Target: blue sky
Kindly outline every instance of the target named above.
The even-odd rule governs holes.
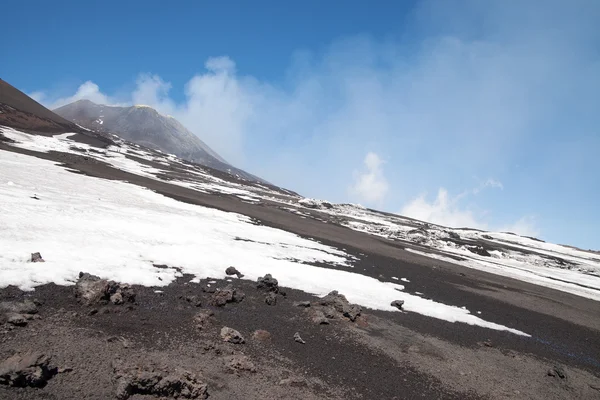
[[[338,202],[354,202],[448,225],[515,231],[586,248],[600,249],[600,49],[600,2],[590,1],[422,1],[327,1],[181,2],[176,5],[159,2],[11,2],[2,9],[6,15],[0,76],[50,107],[81,98],[109,104],[148,104],[179,119],[231,163],[302,194]]]

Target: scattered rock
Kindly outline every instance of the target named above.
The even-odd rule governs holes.
[[[300,332],[296,332],[293,337],[296,343],[297,342],[303,344],[307,343],[301,338],[301,337],[299,333]]]
[[[189,296],[185,296],[184,298],[187,302],[192,304],[195,307],[200,307],[202,306],[202,302],[200,298],[197,296],[191,295],[187,295]]]
[[[493,237],[484,234],[483,236],[482,234],[482,238],[489,240],[493,240]]]
[[[126,366],[121,360],[116,360],[113,364],[113,380],[115,384],[115,392],[117,400],[125,400],[134,395],[151,395],[169,398],[202,399],[208,398],[208,385],[200,380],[199,376],[190,372],[178,368],[172,369],[165,367],[159,367],[152,365],[141,366],[137,365]]]
[[[269,292],[265,297],[265,302],[266,304],[271,306],[275,306],[277,302],[277,295],[273,292]]]
[[[271,335],[268,331],[264,330],[256,330],[253,334],[252,336],[253,340],[264,342],[268,341],[271,339]]]
[[[304,307],[306,308],[311,306],[311,305],[310,301],[298,301],[293,303],[293,306],[298,307]]]
[[[328,324],[330,323],[328,319],[322,311],[316,310],[312,318],[312,321],[316,324]]]
[[[267,274],[263,277],[259,277],[257,281],[257,289],[264,290],[264,291],[278,293],[279,291],[278,283],[277,279],[273,278],[271,274]]]
[[[560,366],[556,366],[556,365],[552,367],[554,368],[549,369],[547,373],[548,376],[555,377],[559,377],[560,379],[564,379],[567,377],[564,368]]]
[[[362,310],[360,306],[355,304],[350,304],[344,295],[340,294],[336,291],[333,291],[319,300],[320,305],[325,306],[332,307],[338,312],[349,319],[354,322],[359,315],[361,314]]]
[[[488,339],[484,341],[483,344],[484,346],[489,347],[493,347],[493,345],[490,339]]]
[[[244,355],[239,354],[235,355],[229,356],[225,358],[225,365],[228,371],[231,372],[248,371],[253,373],[257,371],[256,367],[248,357]]]
[[[482,256],[489,257],[491,256],[489,252],[484,248],[481,246],[467,246],[467,250],[468,250],[473,253]]]
[[[0,384],[18,387],[42,387],[46,385],[47,381],[57,374],[57,368],[50,367],[50,357],[40,353],[32,353],[30,352],[22,355],[16,354],[0,363]]]
[[[244,293],[235,289],[232,285],[228,285],[223,288],[215,291],[211,299],[211,303],[212,305],[221,307],[228,303],[235,302],[241,302],[245,297]]]
[[[224,341],[229,342],[235,344],[241,344],[245,343],[245,340],[242,335],[238,331],[228,327],[223,327],[221,330],[220,334],[223,340]]]
[[[6,312],[22,314],[36,314],[38,311],[36,304],[30,300],[25,300],[22,302],[14,301],[10,301],[0,302],[0,312]]]
[[[453,231],[447,231],[448,236],[452,239],[456,240],[460,240],[461,238],[459,234]]]
[[[243,276],[244,278],[244,275],[238,271],[235,267],[231,266],[227,268],[225,272],[227,276],[236,275],[240,280]]]
[[[397,309],[402,310],[403,304],[404,304],[404,300],[393,300],[390,305],[397,308]]]
[[[132,303],[135,302],[135,292],[131,286],[127,284],[123,284],[108,280],[86,273],[80,272],[78,280],[75,286],[75,294],[79,302],[85,305],[106,304],[110,301],[114,304],[119,305],[128,302]]]
[[[306,386],[307,384],[306,380],[304,378],[300,377],[288,377],[290,378],[282,379],[279,383],[279,385],[286,386],[299,387]]]
[[[206,325],[209,321],[210,317],[214,316],[214,312],[210,310],[203,310],[194,316],[194,322],[196,323],[196,327],[200,330],[202,330]]]
[[[45,262],[45,260],[44,260],[39,252],[34,252],[36,253],[31,253],[31,262]]]
[[[7,317],[7,322],[15,326],[26,326],[28,322],[27,321],[27,317],[26,319],[25,314],[9,313],[5,316]]]
[[[202,287],[202,290],[203,292],[211,294],[216,292],[217,290],[215,286],[206,285]]]

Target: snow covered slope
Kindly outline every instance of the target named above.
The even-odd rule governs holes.
[[[350,301],[375,309],[399,311],[389,304],[395,300],[405,300],[405,310],[452,322],[459,322],[527,336],[524,332],[485,320],[463,307],[452,306],[405,292],[402,284],[385,282],[354,272],[351,267],[356,258],[342,250],[278,229],[262,226],[246,216],[183,203],[129,183],[91,177],[71,172],[54,162],[0,150],[0,281],[2,286],[15,285],[25,290],[50,282],[64,285],[73,284],[81,270],[110,279],[148,286],[164,286],[186,273],[194,275],[190,285],[205,277],[226,278],[225,269],[232,264],[242,270],[246,279],[254,280],[268,273],[275,274],[282,285],[322,296],[334,290],[342,291]],[[172,160],[168,164],[182,162],[170,156],[160,157],[141,150],[136,151],[126,144],[101,151],[69,139],[70,134],[44,137],[0,127],[4,136],[12,140],[12,146],[42,152],[83,153],[121,169],[160,180],[163,170],[126,157],[132,151],[142,161]],[[286,195],[266,188],[247,190],[241,195],[241,190],[217,180],[203,183],[180,180],[172,183],[188,186],[199,191],[218,190],[262,200],[270,198],[285,201]],[[42,264],[29,262],[29,253],[41,252],[46,262]],[[201,171],[192,169],[191,174],[210,181]],[[323,263],[334,265],[338,268],[324,268]]]

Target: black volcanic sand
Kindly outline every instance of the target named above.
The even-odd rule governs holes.
[[[137,306],[130,312],[89,315],[75,303],[70,288],[47,285],[36,289],[33,295],[43,299],[42,319],[3,335],[0,356],[29,347],[49,353],[59,351],[63,358],[81,343],[94,354],[102,353],[97,363],[105,366],[99,379],[109,380],[109,361],[123,351],[141,358],[145,353],[172,360],[191,352],[198,359],[181,359],[182,364],[195,366],[213,377],[211,395],[215,398],[265,398],[260,381],[274,392],[282,388],[277,382],[290,374],[310,377],[310,385],[299,388],[286,388],[282,398],[467,398],[479,395],[491,398],[589,399],[600,398],[600,303],[566,293],[432,259],[404,251],[405,246],[425,250],[409,243],[393,242],[351,230],[338,225],[301,217],[280,209],[278,204],[263,203],[252,205],[228,196],[209,195],[120,171],[88,157],[58,153],[37,153],[0,144],[0,148],[60,162],[67,167],[91,176],[128,181],[181,201],[248,215],[265,225],[286,230],[347,251],[360,259],[349,270],[385,281],[403,284],[408,293],[422,292],[424,297],[447,304],[464,306],[472,312],[481,311],[480,318],[529,333],[531,338],[459,323],[451,323],[412,313],[367,311],[355,324],[343,319],[329,326],[314,326],[307,315],[308,311],[291,307],[291,300],[311,298],[305,293],[288,290],[288,299],[283,299],[274,307],[266,306],[249,282],[235,281],[249,297],[243,302],[217,310],[215,326],[198,334],[190,321],[195,311],[178,299],[179,295],[199,288],[183,279],[165,288],[163,295],[141,287]],[[238,348],[255,360],[260,372],[234,377],[223,373],[219,356],[210,351],[201,357],[196,349],[201,343],[219,341],[218,330],[224,325],[237,329],[248,339],[254,329],[267,329],[273,336],[268,345],[249,343]],[[61,374],[43,390],[0,391],[0,397],[11,398],[17,393],[24,398],[65,398],[66,391],[51,392],[51,387],[80,385],[83,378],[68,378]],[[131,337],[132,346],[124,350],[113,345],[105,349],[105,338],[112,335]],[[563,365],[567,372],[567,379],[547,376],[547,370],[555,365]],[[50,340],[45,336],[58,330],[69,336],[69,346],[61,345],[61,338]],[[296,344],[291,337],[297,330],[306,341],[305,345]],[[79,313],[76,317],[57,312],[61,308]],[[86,395],[101,399],[111,391],[107,388],[100,397],[87,390]],[[392,280],[391,276],[410,279],[409,283]],[[7,296],[15,290],[3,289],[0,296]],[[225,379],[224,387],[213,381]],[[322,265],[327,268],[347,268]]]

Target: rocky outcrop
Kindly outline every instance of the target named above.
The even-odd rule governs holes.
[[[350,304],[343,294],[340,294],[336,291],[332,291],[327,295],[322,298],[318,301],[319,305],[332,308],[334,310],[354,322],[359,315],[361,314],[362,310],[360,306],[356,304]]]
[[[174,369],[152,365],[130,365],[126,364],[120,360],[113,361],[113,380],[115,384],[115,395],[118,400],[125,400],[134,395],[151,395],[166,398],[203,399],[208,398],[208,385],[201,380],[201,377],[191,372],[176,368]]]
[[[106,304],[110,302],[116,305],[120,305],[128,302],[131,303],[135,302],[135,292],[130,285],[107,280],[91,274],[80,272],[78,281],[75,286],[75,296],[81,304],[89,306],[99,304]]]
[[[318,310],[314,312],[312,319],[313,323],[322,325],[326,325],[330,323],[329,320],[322,311]]]
[[[18,387],[42,387],[46,385],[47,381],[57,374],[58,368],[50,366],[51,358],[41,353],[28,353],[24,354],[16,354],[3,361],[0,365],[0,384]]]

